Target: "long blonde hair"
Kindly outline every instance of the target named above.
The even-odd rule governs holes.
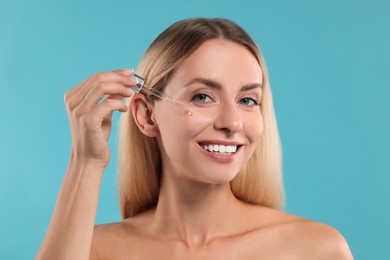
[[[166,84],[179,64],[203,43],[208,40],[221,39],[234,42],[244,46],[253,54],[259,63],[263,74],[261,106],[261,111],[264,122],[264,131],[257,147],[246,165],[231,182],[231,190],[238,199],[253,204],[279,209],[283,209],[284,197],[282,179],[281,148],[277,125],[273,107],[271,90],[264,60],[257,46],[246,32],[232,21],[217,18],[213,19],[197,18],[183,20],[175,23],[160,34],[149,47],[145,53],[137,69],[137,73],[146,78],[145,84],[159,90],[163,91]],[[123,219],[133,216],[156,205],[158,200],[161,169],[161,160],[158,146],[155,138],[147,137],[140,131],[135,123],[131,113],[122,113],[120,120],[118,171],[120,206]],[[130,108],[131,99],[126,100]]]

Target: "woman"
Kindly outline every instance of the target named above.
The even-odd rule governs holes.
[[[136,73],[145,77],[147,85],[176,99],[191,110],[190,114],[171,104],[141,93],[133,95],[131,90],[137,83],[129,69],[96,74],[66,93],[65,100],[72,129],[72,150],[69,165],[45,240],[38,254],[37,259],[65,258],[69,259],[279,259],[351,259],[352,255],[342,235],[331,227],[282,212],[283,196],[281,169],[281,155],[271,93],[264,61],[256,45],[242,28],[230,21],[222,19],[187,19],[174,24],[162,33],[147,50]],[[119,160],[119,186],[122,222],[94,226],[102,174],[110,159],[110,151],[107,143],[111,128],[111,116],[114,110],[122,111],[121,122]],[[121,100],[128,97],[126,104]],[[98,102],[106,95],[104,102]]]

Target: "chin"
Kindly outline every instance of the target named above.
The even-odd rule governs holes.
[[[202,177],[202,182],[206,183],[219,185],[226,184],[230,183],[237,175],[239,173],[223,173],[225,174],[219,173],[221,174],[210,175],[206,175],[206,176],[202,174],[201,179]]]

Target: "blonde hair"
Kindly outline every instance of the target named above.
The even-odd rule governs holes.
[[[198,18],[182,20],[173,24],[159,35],[146,51],[137,69],[137,73],[146,78],[145,84],[159,90],[163,91],[166,84],[180,63],[206,41],[214,39],[221,39],[234,42],[244,46],[253,54],[259,63],[263,74],[261,106],[261,111],[264,122],[264,131],[256,149],[246,165],[231,182],[231,190],[238,199],[249,203],[278,209],[282,209],[284,201],[284,196],[282,180],[281,153],[281,148],[276,120],[273,107],[271,90],[264,60],[257,46],[246,32],[233,22],[225,19],[215,19]],[[120,207],[123,219],[133,216],[156,205],[158,200],[161,171],[161,160],[158,146],[155,138],[147,137],[140,131],[135,123],[131,113],[127,112],[122,114],[120,119],[118,176],[119,186]],[[130,108],[131,99],[127,100]]]

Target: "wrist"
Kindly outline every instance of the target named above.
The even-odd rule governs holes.
[[[88,169],[88,171],[100,172],[103,173],[108,164],[108,162],[103,161],[83,156],[79,156],[72,152],[70,156],[69,165],[69,166],[73,168],[73,167],[81,169]]]

